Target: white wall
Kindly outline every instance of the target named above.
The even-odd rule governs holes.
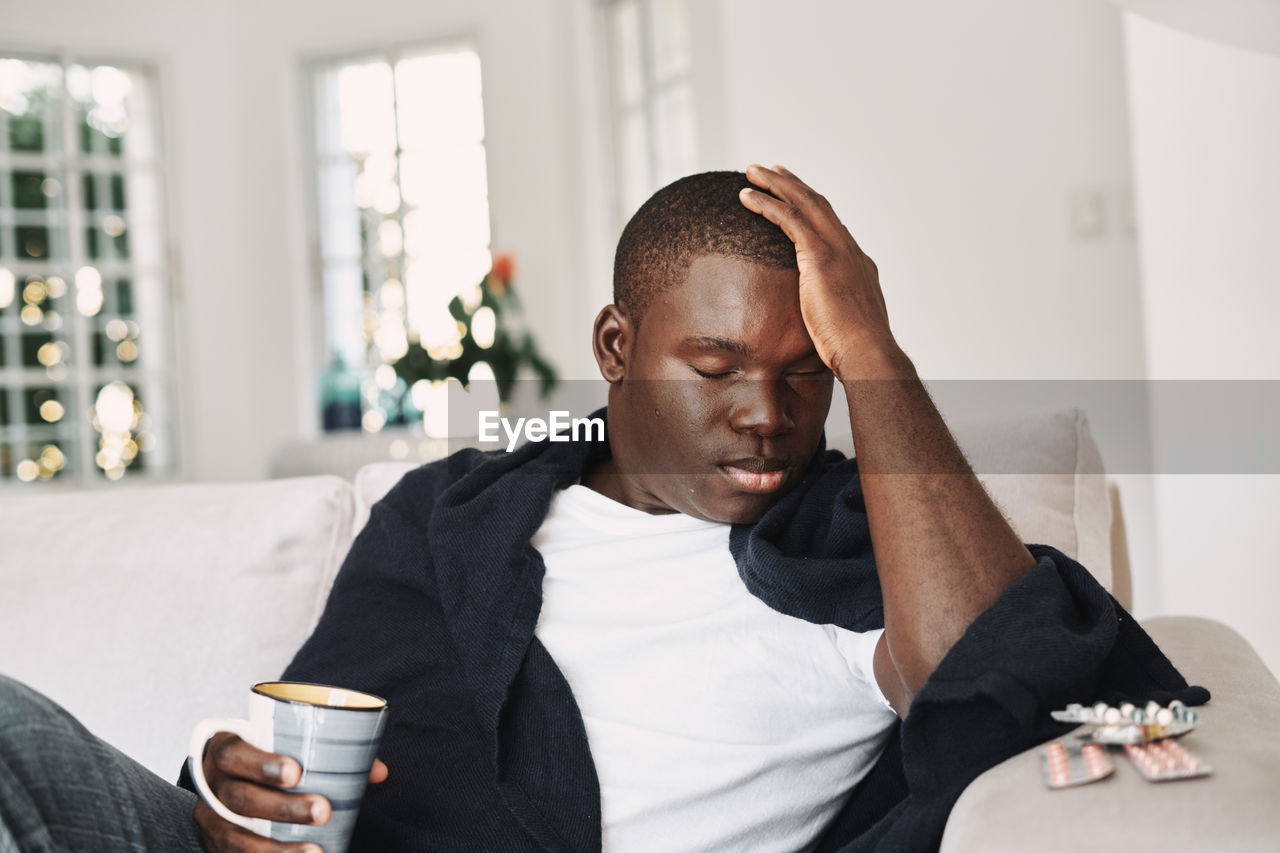
[[[63,50],[102,59],[150,59],[159,66],[169,161],[172,234],[178,253],[175,273],[181,477],[198,480],[245,480],[263,477],[277,443],[315,429],[315,341],[310,321],[318,295],[312,277],[307,172],[309,89],[302,69],[307,58],[462,36],[475,37],[482,55],[494,247],[514,251],[532,323],[550,330],[541,342],[570,377],[591,366],[588,327],[598,305],[584,294],[584,171],[592,161],[583,150],[579,93],[592,82],[577,65],[583,23],[574,6],[561,0],[436,0],[426,3],[403,0],[240,0],[212,3],[123,0],[111,3],[58,0],[34,3],[0,0],[0,49]]]
[[[1156,379],[1280,379],[1280,264],[1275,251],[1280,218],[1280,57],[1214,43],[1129,14],[1125,22],[1139,218],[1142,224],[1141,258],[1149,372]],[[1280,598],[1280,575],[1267,555],[1280,497],[1280,475],[1168,474],[1157,480],[1158,552],[1162,575],[1162,610],[1208,615],[1229,622],[1254,644],[1272,669],[1280,672],[1280,625],[1273,611]],[[1166,392],[1153,411],[1153,432],[1162,469],[1175,470],[1174,425],[1190,413],[1180,410],[1186,396]]]
[[[727,166],[783,162],[825,194],[858,240],[877,262],[896,333],[924,377],[935,380],[1139,380],[1146,374],[1135,240],[1130,220],[1131,172],[1120,12],[1104,0],[830,2],[798,0],[780,8],[764,0],[720,0]],[[1146,399],[1114,400],[1111,396],[1139,385],[1022,383],[1013,391],[946,383],[938,388],[944,413],[956,420],[978,409],[1080,405],[1088,411],[1105,458],[1124,460],[1120,482],[1130,534],[1135,612],[1153,613],[1159,586],[1147,459]],[[1072,217],[1094,201],[1102,206],[1096,234]]]
[[[974,0],[962,3],[921,0],[787,3],[785,13],[767,0],[721,1],[729,129],[728,165],[784,162],[827,195],[861,244],[878,262],[896,332],[923,373],[933,378],[1135,378],[1144,375],[1135,245],[1114,222],[1099,239],[1080,240],[1069,227],[1070,198],[1083,189],[1121,197],[1131,182],[1119,13],[1103,0]]]

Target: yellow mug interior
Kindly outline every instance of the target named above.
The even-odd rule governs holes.
[[[385,700],[372,694],[326,685],[292,682],[264,682],[254,685],[253,691],[273,698],[325,707],[356,709],[380,709],[386,706]]]

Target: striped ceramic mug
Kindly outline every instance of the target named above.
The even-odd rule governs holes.
[[[327,853],[345,853],[354,829],[357,813],[385,724],[387,703],[384,699],[365,693],[331,686],[293,682],[263,682],[253,686],[249,699],[249,719],[208,719],[196,724],[189,743],[188,768],[201,799],[219,816],[260,835],[287,842],[315,842]],[[333,813],[325,825],[293,824],[246,817],[233,812],[215,798],[203,771],[203,748],[213,733],[232,732],[257,748],[296,759],[302,768],[302,780],[288,791],[320,794],[329,799]]]

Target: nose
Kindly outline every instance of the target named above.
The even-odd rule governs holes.
[[[787,396],[788,390],[784,381],[759,379],[739,383],[730,418],[732,427],[739,432],[753,431],[764,438],[783,434],[794,428],[795,424],[791,417]]]

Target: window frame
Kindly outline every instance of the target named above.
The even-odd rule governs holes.
[[[299,160],[303,170],[304,201],[307,211],[307,289],[310,305],[307,375],[319,377],[330,368],[328,298],[325,279],[328,268],[323,242],[324,220],[319,186],[322,167],[334,161],[321,155],[319,92],[321,78],[326,70],[343,65],[377,61],[386,63],[392,70],[392,108],[396,131],[395,159],[397,166],[397,186],[401,191],[401,206],[396,218],[403,228],[405,209],[400,161],[406,150],[402,147],[397,112],[399,100],[395,82],[395,65],[403,59],[468,50],[476,55],[481,69],[481,107],[485,128],[480,143],[484,150],[486,183],[489,189],[486,204],[489,227],[489,251],[495,245],[489,140],[488,100],[484,97],[486,53],[480,33],[467,29],[418,38],[369,44],[306,54],[298,65],[299,88],[304,103],[299,115],[304,124],[301,137],[306,150]],[[317,381],[308,386],[300,409],[304,433],[316,436],[329,434],[323,430],[321,392]],[[372,374],[363,363],[353,367],[361,373],[361,411],[367,413],[371,406],[368,395]],[[369,436],[405,428],[388,423],[378,429],[342,430],[344,434]],[[360,256],[361,274],[370,276],[368,253]],[[408,255],[402,247],[399,258],[403,280]],[[420,420],[408,425],[415,434],[423,429]],[[408,333],[408,311],[403,318]]]
[[[92,364],[93,318],[73,308],[61,314],[71,331],[55,338],[69,340],[73,359],[63,379],[53,380],[45,367],[23,367],[21,356],[23,325],[15,310],[5,321],[5,362],[0,368],[0,394],[8,398],[9,423],[0,427],[0,441],[14,449],[11,473],[0,475],[0,491],[71,488],[83,489],[110,488],[115,484],[95,461],[101,434],[82,414],[93,407],[97,387],[122,380],[144,404],[159,440],[142,470],[127,465],[119,482],[163,482],[181,475],[179,394],[181,377],[175,357],[179,329],[177,304],[180,299],[174,229],[173,165],[164,82],[164,61],[148,55],[123,56],[0,42],[0,59],[56,65],[61,73],[61,94],[58,115],[60,139],[58,154],[11,151],[7,141],[0,148],[0,171],[7,175],[0,188],[0,209],[7,211],[0,225],[0,265],[15,275],[15,293],[9,309],[21,307],[22,282],[30,275],[57,275],[66,281],[68,295],[74,301],[75,273],[86,266],[98,270],[104,282],[126,276],[132,284],[132,300],[151,298],[158,302],[153,320],[165,326],[153,335],[157,352],[135,368]],[[144,158],[82,153],[74,102],[69,93],[65,74],[71,66],[115,68],[145,82],[150,113],[146,118],[152,153]],[[85,206],[83,181],[88,175],[97,179],[97,193],[103,193],[102,176],[110,171],[125,176],[126,199],[129,173],[143,170],[154,180],[156,261],[150,264],[137,261],[133,242],[128,259],[89,258],[85,231],[94,224]],[[65,227],[65,257],[23,261],[12,242],[18,219],[12,196],[12,174],[23,169],[49,173],[62,183],[61,211],[43,221]],[[17,476],[17,463],[25,457],[18,449],[30,442],[65,442],[74,447],[78,469],[52,478],[26,481]],[[65,416],[78,422],[73,431],[60,432],[57,427],[26,424],[22,403],[25,391],[44,386],[65,389]],[[153,282],[146,297],[140,297],[140,282]],[[130,233],[137,226],[127,219]]]
[[[686,88],[694,103],[690,118],[693,135],[692,169],[702,160],[705,132],[699,119],[700,87],[697,56],[691,45],[686,67],[677,75],[659,76],[655,38],[655,0],[595,0],[597,15],[596,31],[599,39],[606,105],[606,118],[614,184],[614,215],[619,231],[635,211],[635,206],[661,187],[663,129],[657,104],[662,95],[682,86]],[[611,16],[616,8],[632,2],[637,8],[639,58],[640,62],[640,97],[638,103],[629,103],[621,87],[622,74]],[[629,198],[625,130],[626,121],[638,107],[644,119],[644,142],[646,150],[644,184],[647,190],[639,200]],[[682,4],[686,27],[691,43],[697,38],[694,2],[679,0]]]

